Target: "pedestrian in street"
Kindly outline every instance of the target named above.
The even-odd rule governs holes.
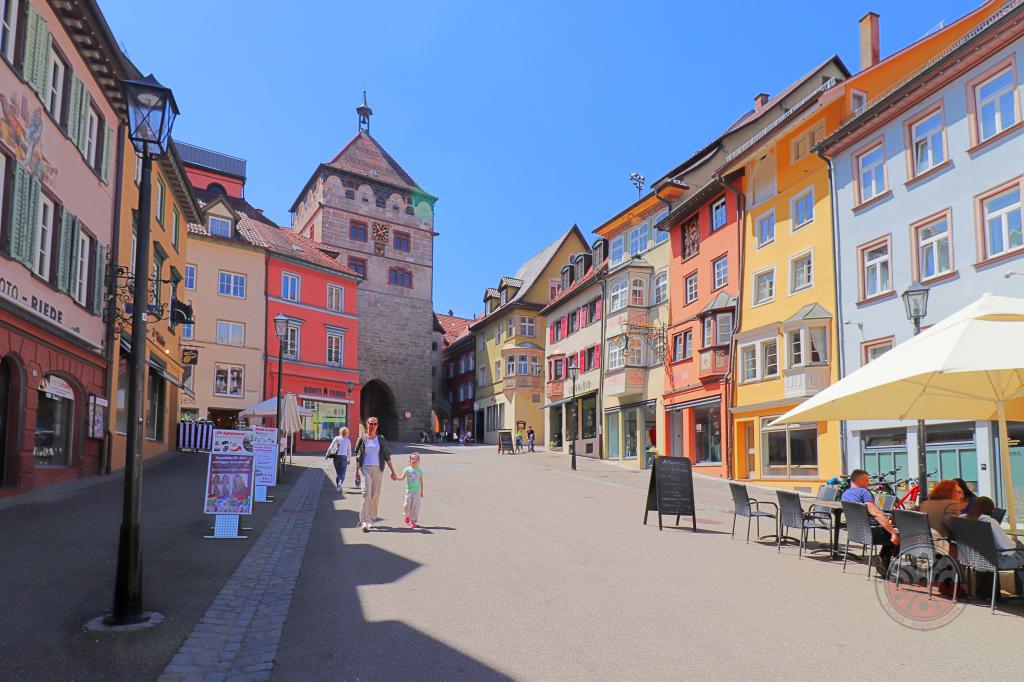
[[[352,454],[352,446],[349,437],[349,430],[346,426],[339,429],[338,434],[331,442],[327,450],[326,458],[333,459],[336,475],[336,487],[338,492],[342,492],[342,487],[345,477],[349,461]]]
[[[515,450],[517,453],[522,451],[525,435],[524,431],[520,425],[515,432]]]
[[[535,452],[535,433],[532,426],[528,426],[527,434],[528,444],[528,452]]]
[[[379,423],[377,417],[369,417],[366,423],[367,433],[359,438],[354,449],[362,485],[363,502],[360,517],[360,525],[364,533],[374,528],[377,517],[384,467],[390,468],[392,480],[397,480],[397,475],[391,462],[391,453],[386,439],[378,434]]]
[[[411,528],[416,528],[423,494],[423,473],[420,467],[420,453],[412,453],[409,458],[409,464],[397,478],[406,482],[406,490],[404,500],[404,507],[405,523],[409,524]]]

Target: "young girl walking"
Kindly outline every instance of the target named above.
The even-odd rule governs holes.
[[[409,458],[409,464],[397,479],[406,481],[406,490],[404,502],[405,523],[409,524],[411,528],[416,528],[420,509],[421,500],[423,496],[423,473],[420,467],[420,454],[412,453]]]

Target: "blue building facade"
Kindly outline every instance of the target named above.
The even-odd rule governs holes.
[[[1024,234],[1022,230],[1022,193],[1024,189],[1024,121],[1019,70],[1024,61],[1024,5],[1008,5],[892,90],[864,105],[817,149],[830,162],[835,219],[841,373],[848,374],[914,334],[900,294],[917,281],[930,289],[925,328],[970,303],[986,292],[1024,297]],[[994,424],[987,422],[927,422],[928,470],[938,472],[931,479],[961,477],[980,493],[999,500],[1001,475]],[[900,478],[918,475],[916,422],[880,421],[846,421],[843,436],[847,471],[861,466],[875,473],[898,469]],[[1024,442],[1024,424],[1010,424],[1011,454],[1016,483],[1024,484],[1024,447],[1011,445]]]

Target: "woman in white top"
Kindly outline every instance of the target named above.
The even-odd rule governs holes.
[[[339,429],[338,435],[331,442],[327,450],[326,457],[329,458],[333,457],[334,464],[336,472],[336,489],[341,492],[349,460],[352,454],[352,446],[349,436],[349,430],[346,426]]]
[[[999,522],[991,515],[995,509],[995,505],[991,498],[979,495],[975,500],[967,517],[987,522],[991,526],[996,547],[1000,552],[1000,568],[1018,568],[1024,564],[1024,545],[1012,539],[1002,528]]]

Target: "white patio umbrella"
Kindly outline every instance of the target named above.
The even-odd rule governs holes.
[[[985,294],[977,301],[899,345],[781,416],[775,423],[862,419],[901,419],[998,420],[1001,464],[1008,516],[1012,528],[1016,527],[1016,513],[1006,420],[1024,421],[1024,299]]]
[[[271,417],[276,416],[277,402],[276,397],[272,397],[260,402],[241,411],[240,416],[245,417],[255,416],[256,417]],[[297,408],[300,416],[312,414],[312,410],[300,406]],[[286,403],[283,401],[281,406],[286,407]]]
[[[290,444],[292,441],[292,435],[301,429],[300,411],[295,394],[288,393],[284,395],[281,429],[288,435]],[[311,414],[311,410],[306,410],[307,414]]]

